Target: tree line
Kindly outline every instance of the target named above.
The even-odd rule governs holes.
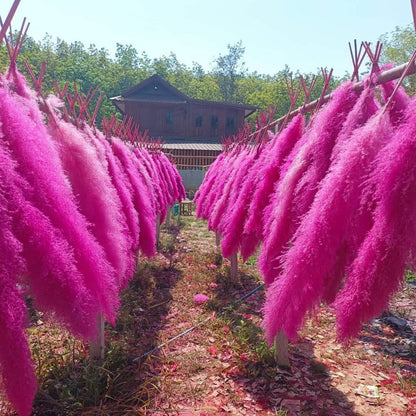
[[[43,85],[43,89],[46,93],[54,90],[53,82],[57,81],[61,87],[67,82],[72,88],[74,81],[83,92],[98,86],[105,97],[97,117],[98,122],[104,117],[108,117],[116,111],[109,98],[120,94],[153,74],[158,74],[178,89],[192,98],[206,100],[231,102],[256,106],[261,110],[266,110],[270,107],[276,107],[276,117],[284,115],[289,108],[290,102],[285,81],[292,71],[287,65],[272,76],[255,72],[248,72],[245,68],[243,59],[245,50],[241,41],[227,45],[227,53],[218,56],[214,63],[213,69],[207,71],[200,64],[196,63],[189,67],[180,62],[173,52],[167,56],[151,59],[145,51],[140,53],[131,45],[117,44],[115,56],[111,57],[108,51],[93,44],[86,46],[80,42],[69,43],[64,40],[47,35],[40,42],[28,36],[24,41],[18,59],[19,68],[25,73],[23,61],[27,60],[37,74],[44,60],[47,64]],[[384,44],[381,62],[394,61],[398,64],[405,62],[416,46],[416,39],[411,25],[403,28],[397,28],[394,32],[382,35],[381,39]],[[311,99],[318,98],[323,86],[323,80],[317,69],[317,74],[296,72],[292,75],[296,79],[301,75],[309,82],[315,74],[318,78]],[[4,71],[10,62],[4,43],[0,48],[0,70]],[[347,72],[343,78],[332,78],[331,89],[350,76]],[[406,85],[413,93],[416,89],[414,79],[410,79]],[[296,104],[301,105],[305,99],[302,91]]]

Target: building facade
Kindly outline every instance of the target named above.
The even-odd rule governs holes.
[[[185,95],[158,75],[154,75],[119,95],[110,99],[122,114],[133,117],[134,121],[139,125],[141,130],[147,130],[150,137],[155,138],[161,138],[164,143],[163,150],[175,159],[178,168],[184,180],[185,187],[190,190],[198,187],[201,181],[201,173],[196,171],[194,176],[191,171],[183,173],[180,171],[202,170],[206,169],[222,151],[221,138],[236,134],[239,128],[243,125],[245,118],[257,109],[253,106],[193,99]],[[189,179],[195,176],[195,182]]]

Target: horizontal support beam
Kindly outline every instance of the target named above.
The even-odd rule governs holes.
[[[318,99],[305,105],[299,107],[288,114],[275,120],[251,134],[251,138],[261,133],[274,127],[283,121],[288,120],[292,118],[301,112],[306,112],[310,111],[314,109],[318,103],[320,99]],[[406,63],[391,69],[384,71],[378,75],[376,85],[380,85],[400,78],[407,67],[408,63]],[[415,63],[412,63],[408,71],[407,75],[411,75],[416,73],[416,67]],[[364,86],[363,82],[358,82],[354,84],[354,88],[358,91],[362,90]],[[323,97],[322,104],[326,102],[331,98],[332,94],[331,93]]]

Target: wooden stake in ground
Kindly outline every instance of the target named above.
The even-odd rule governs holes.
[[[160,234],[160,215],[159,213],[157,217],[156,228],[156,245],[159,246]]]
[[[172,208],[173,207],[169,206],[167,211],[166,220],[166,227],[169,228],[171,224],[171,220]]]
[[[216,246],[218,250],[220,248],[221,238],[220,234],[217,232],[215,233],[216,241]]]
[[[90,345],[90,354],[91,358],[99,360],[103,360],[104,358],[105,348],[104,325],[105,324],[104,317],[100,314],[97,318],[97,324],[98,334],[97,339],[93,340]]]
[[[278,367],[279,366],[289,367],[290,361],[289,363],[288,344],[288,340],[286,336],[283,331],[280,331],[276,336],[274,340],[274,341],[276,348],[276,356],[275,356]]]
[[[231,281],[235,283],[239,282],[238,281],[238,269],[237,252],[230,257],[231,265]]]

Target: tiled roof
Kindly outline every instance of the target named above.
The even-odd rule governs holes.
[[[191,143],[166,143],[162,146],[166,149],[173,149],[193,150],[212,151],[220,151],[220,153],[223,149],[221,144],[214,143],[198,142],[193,142]]]

